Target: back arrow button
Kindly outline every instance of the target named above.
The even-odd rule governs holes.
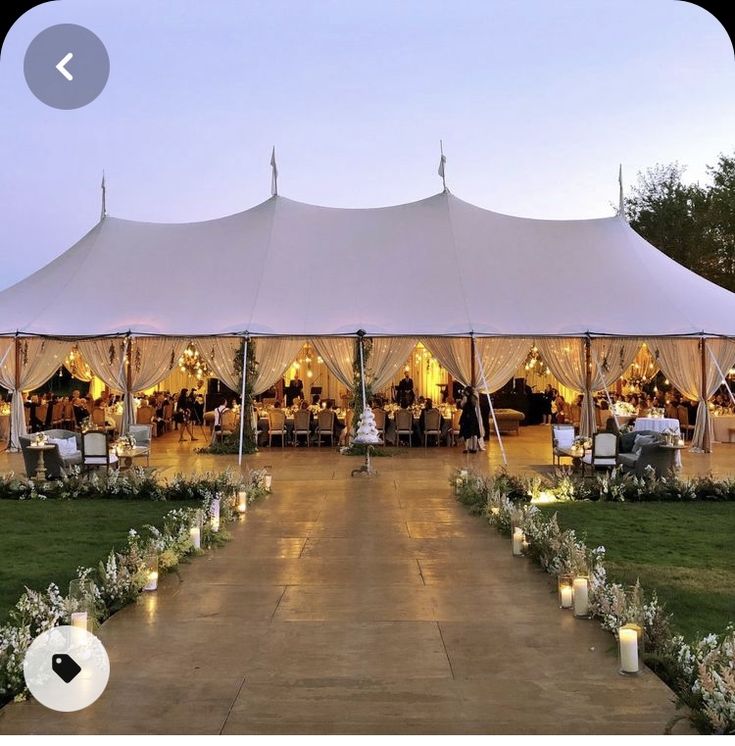
[[[68,81],[73,81],[73,75],[67,70],[65,66],[70,62],[73,57],[73,53],[69,52],[61,59],[55,67]]]

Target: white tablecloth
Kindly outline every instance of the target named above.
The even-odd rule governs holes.
[[[649,430],[658,432],[662,432],[666,430],[673,431],[679,438],[681,435],[679,419],[669,418],[662,418],[640,417],[636,419],[634,426],[634,431],[638,431]],[[681,451],[677,450],[675,456],[675,463],[677,467],[681,467]]]
[[[732,442],[735,443],[735,432],[731,438],[728,432],[728,429],[735,429],[735,415],[712,416],[714,431],[714,441],[724,443]]]

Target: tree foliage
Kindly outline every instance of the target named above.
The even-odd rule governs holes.
[[[707,166],[710,183],[705,185],[683,183],[684,168],[677,163],[655,166],[642,173],[625,202],[626,216],[633,228],[651,243],[676,261],[706,278],[730,290],[735,291],[735,156],[721,154],[715,166]]]

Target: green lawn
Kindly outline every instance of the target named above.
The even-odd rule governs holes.
[[[68,591],[68,582],[75,577],[78,566],[95,566],[106,557],[112,547],[121,548],[126,545],[129,528],[138,529],[146,524],[160,525],[163,515],[174,508],[199,505],[198,501],[156,502],[152,501],[100,499],[96,500],[0,501],[0,620],[4,620],[9,610],[16,602],[26,586],[35,589],[44,589],[52,582],[57,582],[63,594]]]
[[[729,622],[735,622],[735,503],[592,503],[578,502],[544,508],[545,512],[557,512],[561,528],[574,528],[579,536],[592,548],[602,544],[606,549],[608,573],[611,579],[631,584],[639,577],[644,588],[657,591],[660,598],[674,615],[675,629],[690,638],[700,633],[721,632]]]

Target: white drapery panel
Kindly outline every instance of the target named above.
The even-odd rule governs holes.
[[[68,342],[41,338],[20,338],[17,356],[15,346],[17,341],[11,337],[0,340],[0,383],[11,392],[11,433],[10,450],[20,450],[20,436],[27,434],[22,392],[33,390],[44,384],[63,363],[64,356],[70,346]]]
[[[707,405],[708,398],[713,395],[722,381],[717,365],[726,373],[735,363],[735,340],[727,339],[650,339],[648,343],[648,347],[664,373],[671,382],[684,396],[693,401],[698,401],[695,427],[692,439],[692,450],[697,451],[710,452],[713,438],[713,426]],[[705,381],[703,386],[702,377],[703,353],[704,355]],[[705,346],[704,352],[702,346],[703,341]],[[713,357],[717,362],[716,366]]]
[[[567,387],[583,393],[583,402],[580,423],[580,436],[589,437],[595,432],[596,426],[591,391],[586,389],[586,361],[585,340],[578,338],[542,338],[536,340],[536,345],[544,361],[560,383]]]
[[[278,379],[282,377],[284,372],[295,360],[304,343],[304,339],[291,337],[267,338],[261,338],[251,339],[251,345],[254,340],[254,352],[257,363],[257,374],[253,386],[253,395],[257,395],[269,389]],[[249,347],[248,355],[252,354]]]
[[[372,341],[372,348],[366,370],[366,378],[375,393],[382,390],[400,371],[406,362],[417,342],[415,338],[393,337],[374,337]]]
[[[532,345],[533,340],[529,338],[475,338],[475,345],[477,360],[477,372],[476,376],[478,388],[485,393],[493,393],[507,383],[514,375],[518,368],[525,360]]]
[[[341,337],[327,338],[313,338],[314,346],[331,373],[345,386],[351,390],[353,386],[353,366],[356,337]]]
[[[472,362],[471,339],[467,337],[460,338],[446,337],[426,337],[421,340],[429,351],[450,374],[452,378],[465,385],[469,385],[471,381]]]
[[[643,343],[643,339],[633,338],[593,338],[591,342],[592,384],[592,392],[610,388],[614,382],[621,378],[634,360]]]
[[[194,345],[199,351],[216,377],[220,379],[227,387],[234,391],[239,392],[241,383],[239,371],[242,364],[241,360],[236,368],[236,361],[242,356],[242,337],[206,337],[194,340]]]
[[[125,362],[127,350],[127,342],[125,337],[86,339],[78,342],[78,348],[93,373],[105,383],[107,387],[116,393],[123,394],[126,388],[126,367]]]

